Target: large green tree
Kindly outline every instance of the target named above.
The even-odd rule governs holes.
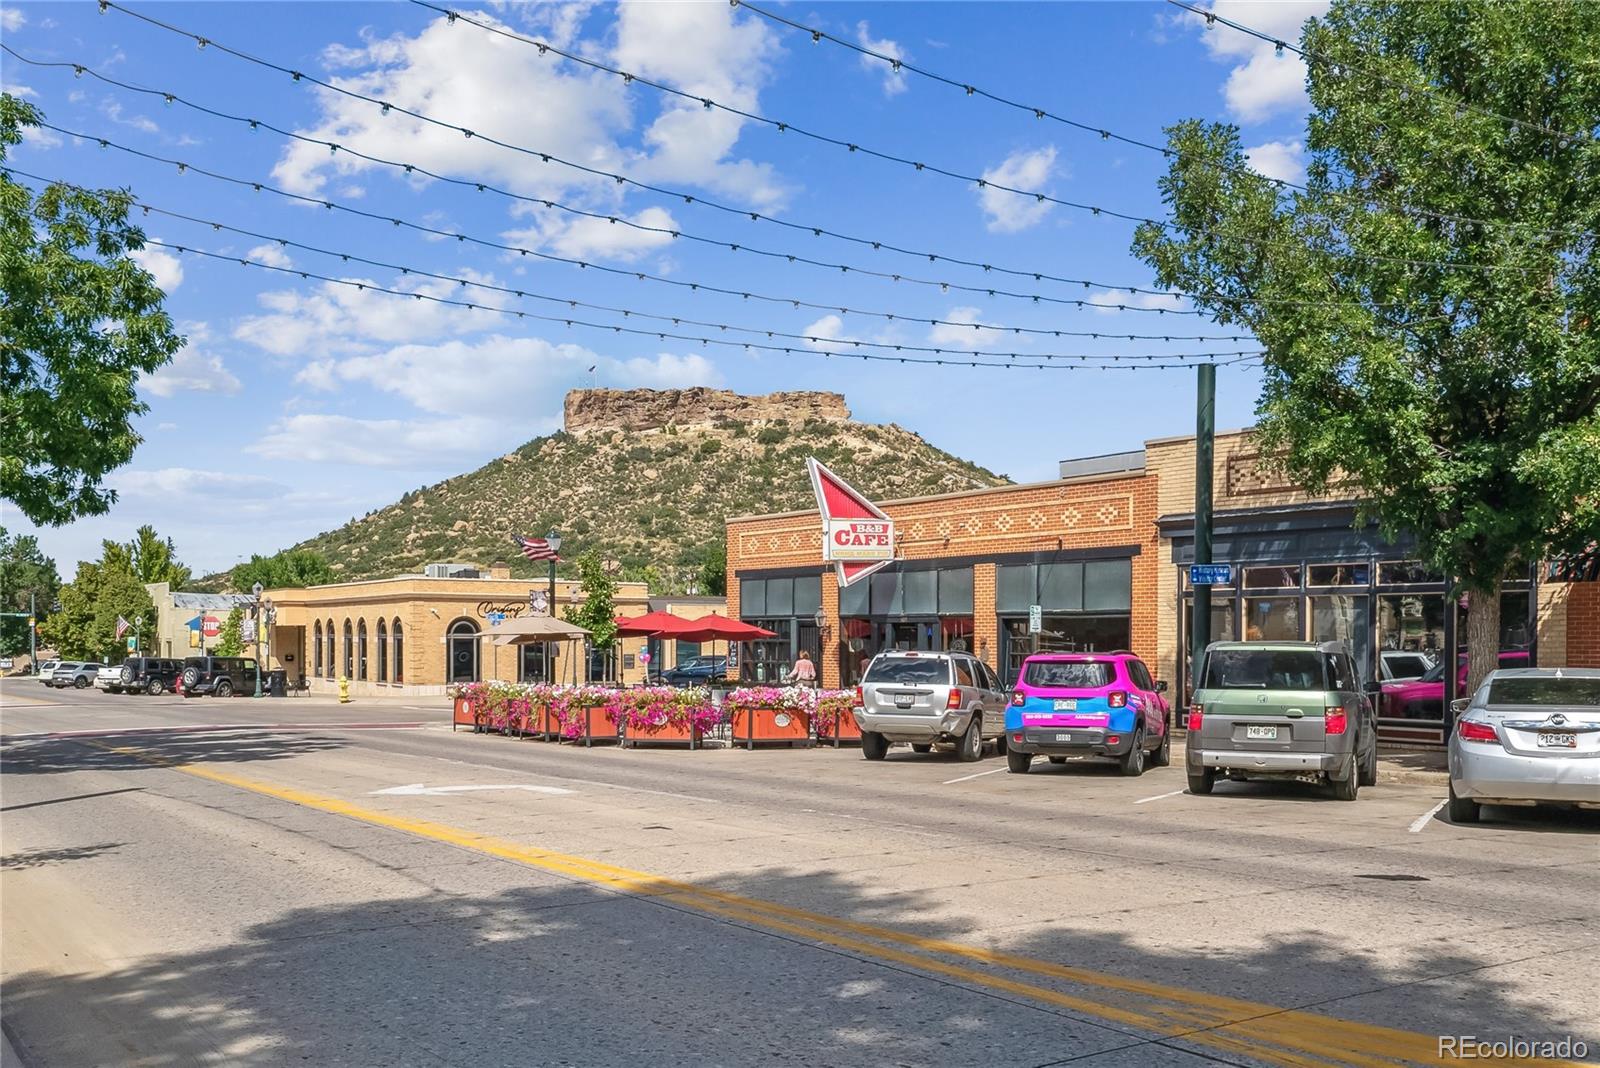
[[[125,653],[126,637],[117,638],[116,628],[119,617],[133,624],[142,617],[144,632],[149,633],[155,625],[155,607],[143,585],[135,575],[114,563],[82,561],[73,580],[60,588],[60,609],[43,624],[43,637],[61,656],[69,659],[120,660]]]
[[[242,655],[244,649],[243,634],[244,609],[236,604],[231,610],[220,628],[218,642],[213,652],[216,656],[234,657]]]
[[[133,539],[127,546],[130,559],[131,571],[143,583],[167,582],[174,590],[181,590],[187,586],[191,578],[191,570],[177,560],[174,542],[171,538],[161,538],[153,526],[147,524],[138,528]]]
[[[582,603],[568,607],[566,619],[590,631],[589,641],[595,648],[609,649],[615,641],[617,628],[615,599],[618,587],[617,582],[607,570],[599,552],[592,549],[580,555],[576,562],[583,599]]]
[[[1425,559],[1460,582],[1468,596],[1471,687],[1496,663],[1502,578],[1525,563],[1579,549],[1600,536],[1600,288],[1595,249],[1600,225],[1600,4],[1555,0],[1418,0],[1410,3],[1340,2],[1304,28],[1311,106],[1305,141],[1310,160],[1303,193],[1251,172],[1236,127],[1195,120],[1169,128],[1170,169],[1160,183],[1171,225],[1141,225],[1133,246],[1165,285],[1182,289],[1221,323],[1250,327],[1267,350],[1259,432],[1287,470],[1311,488],[1359,495],[1388,532],[1412,532]]]
[[[297,588],[332,583],[337,578],[325,557],[316,551],[303,549],[291,549],[269,556],[252,555],[249,561],[237,565],[230,571],[229,584],[238,592],[249,592],[258,581],[265,589]]]
[[[12,535],[0,527],[0,611],[14,614],[0,617],[0,655],[11,656],[28,651],[30,644],[26,612],[35,611],[39,620],[47,617],[55,604],[61,584],[54,560],[44,555],[33,535]]]
[[[163,308],[164,295],[149,272],[128,256],[145,246],[144,233],[127,220],[132,198],[126,191],[85,191],[54,182],[37,194],[0,170],[0,429],[0,494],[37,525],[57,525],[106,511],[117,497],[104,477],[129,461],[141,440],[130,420],[147,409],[137,397],[137,379],[167,363],[184,343]],[[0,165],[40,116],[39,111],[11,94],[0,94]]]

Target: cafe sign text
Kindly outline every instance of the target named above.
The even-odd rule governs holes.
[[[824,560],[831,562],[871,562],[892,560],[894,555],[894,523],[887,519],[831,518],[827,521],[824,545]]]

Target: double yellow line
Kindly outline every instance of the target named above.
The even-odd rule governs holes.
[[[1183,1041],[1271,1064],[1309,1068],[1331,1065],[1383,1066],[1397,1064],[1454,1065],[1460,1061],[1440,1057],[1437,1037],[1113,975],[836,917],[537,848],[428,821],[397,816],[342,801],[193,765],[178,764],[141,749],[89,742],[97,747],[219,784],[521,864],[625,893],[647,896],[710,915],[849,951],[866,959],[888,962],[1123,1026],[1132,1041]],[[1090,997],[1013,977],[1019,973],[1087,989]],[[1507,1060],[1478,1063],[1581,1067],[1574,1062]]]

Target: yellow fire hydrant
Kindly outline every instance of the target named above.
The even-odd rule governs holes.
[[[350,703],[349,681],[348,677],[341,676],[338,681],[339,703]]]

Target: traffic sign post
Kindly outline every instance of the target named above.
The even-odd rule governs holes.
[[[1233,569],[1231,564],[1190,564],[1189,569],[1189,580],[1191,585],[1197,587],[1202,586],[1231,585],[1233,581]]]
[[[1042,605],[1035,604],[1030,606],[1029,611],[1029,633],[1034,635],[1039,634],[1042,630]]]

